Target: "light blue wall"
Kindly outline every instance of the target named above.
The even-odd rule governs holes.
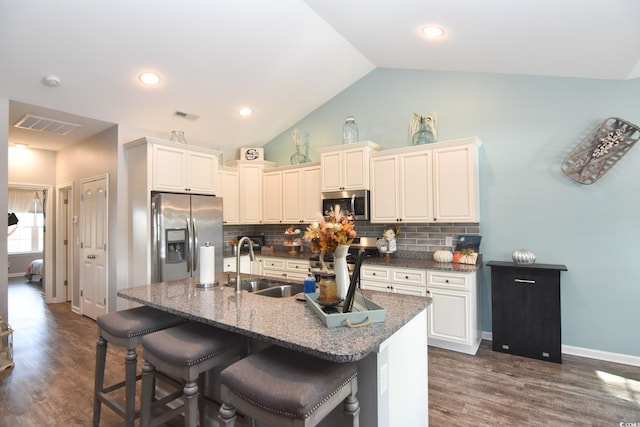
[[[640,272],[635,254],[640,236],[640,146],[630,150],[614,168],[593,185],[582,185],[571,180],[562,173],[560,165],[569,152],[596,126],[607,117],[617,116],[640,126],[640,80],[615,81],[446,72],[434,72],[376,69],[295,125],[300,131],[309,132],[311,160],[319,161],[318,148],[338,144],[345,115],[353,114],[358,124],[361,138],[373,140],[387,149],[406,145],[409,120],[413,111],[426,115],[432,111],[438,112],[440,141],[477,135],[484,142],[480,152],[481,235],[484,260],[509,260],[514,249],[525,247],[537,254],[537,263],[565,264],[569,271],[562,274],[562,312],[563,344],[597,350],[640,356],[640,341],[637,330],[640,296]],[[265,158],[284,166],[295,149],[289,130],[265,146]],[[483,269],[483,330],[491,331],[489,267]]]

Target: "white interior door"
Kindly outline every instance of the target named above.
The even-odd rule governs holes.
[[[99,315],[107,312],[107,283],[108,262],[107,255],[108,218],[108,200],[107,196],[108,180],[108,175],[100,177],[83,180],[81,184],[80,253],[81,264],[80,273],[80,313],[94,319]]]

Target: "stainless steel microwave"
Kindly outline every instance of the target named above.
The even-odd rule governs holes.
[[[334,209],[335,205],[339,205],[341,211],[348,211],[352,220],[369,220],[369,190],[354,190],[350,191],[322,192],[322,211],[325,215],[327,211]]]

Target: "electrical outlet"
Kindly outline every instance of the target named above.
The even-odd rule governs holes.
[[[446,236],[445,239],[445,246],[450,246],[454,245],[452,243],[452,237],[450,236]]]

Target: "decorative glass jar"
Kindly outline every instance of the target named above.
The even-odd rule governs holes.
[[[338,291],[336,282],[335,278],[335,274],[329,273],[321,273],[321,279],[318,286],[320,294],[317,301],[324,302],[333,302],[338,300]]]
[[[345,124],[344,122],[342,133],[342,144],[351,144],[359,141],[358,132],[358,128],[354,118],[352,115],[346,117]]]

